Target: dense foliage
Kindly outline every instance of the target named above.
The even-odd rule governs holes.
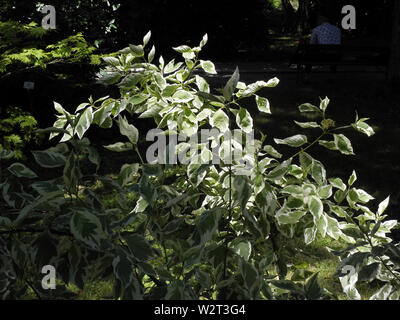
[[[346,250],[332,252],[341,258],[337,273],[348,299],[360,299],[357,287],[362,282],[378,281],[380,288],[370,299],[399,299],[400,247],[388,237],[398,221],[386,219],[387,198],[375,209],[365,206],[373,197],[355,185],[357,178],[355,171],[346,181],[338,177],[329,177],[323,164],[306,151],[312,147],[353,155],[351,142],[341,131],[351,128],[370,136],[374,133],[364,117],[347,126],[339,128],[328,115],[329,98],[322,99],[319,107],[306,103],[299,106],[301,114],[313,114],[319,117],[319,121],[295,122],[299,127],[312,133],[271,140],[262,132],[252,141],[253,119],[243,104],[248,99],[255,99],[260,112],[266,116],[271,112],[268,99],[259,94],[266,88],[275,87],[279,82],[278,78],[247,84],[239,81],[239,70],[235,72],[222,89],[212,90],[203,73],[216,74],[214,63],[208,60],[201,60],[198,55],[208,40],[206,35],[196,48],[183,45],[173,49],[183,56],[183,62],[166,61],[161,57],[155,62],[155,47],[148,47],[149,33],[144,37],[142,45],[132,45],[120,51],[118,56],[105,58],[106,68],[99,73],[99,81],[107,85],[117,84],[121,92],[118,100],[108,97],[81,103],[72,114],[55,102],[57,119],[53,127],[40,131],[50,134],[50,139],[61,138],[56,145],[46,150],[32,152],[37,164],[49,171],[54,170],[53,179],[42,180],[33,170],[33,166],[11,161],[12,151],[0,150],[3,167],[0,184],[2,192],[0,226],[0,290],[3,299],[21,298],[29,287],[41,298],[71,297],[64,284],[72,283],[83,289],[88,280],[113,279],[115,299],[323,299],[336,298],[318,284],[318,274],[290,264],[289,259],[299,248],[289,246],[289,239],[297,238],[310,245],[318,235],[348,242]],[[120,128],[121,140],[103,147],[114,152],[137,153],[138,163],[124,163],[117,178],[98,175],[101,162],[99,154],[85,135],[92,124],[107,129],[115,124]],[[160,140],[162,130],[170,139],[176,131],[184,138],[178,142],[169,139],[165,155],[160,148],[154,162],[147,163],[149,150],[145,132],[139,132],[132,123],[147,118],[154,119]],[[57,271],[57,290],[44,290],[41,285],[43,265],[53,265]],[[117,205],[109,207],[92,186],[94,182],[101,184],[117,199]],[[200,129],[219,129],[205,144],[187,139],[200,134]],[[281,145],[295,149],[292,156],[285,158],[278,150]],[[186,158],[188,162],[165,164],[175,153]],[[232,139],[227,133],[231,131],[240,133]],[[317,139],[309,139],[318,130]],[[235,154],[234,161],[230,161],[230,154]]]
[[[101,42],[110,38],[112,31],[116,30],[115,21],[115,14],[120,6],[120,1],[110,0],[100,0],[96,1],[84,0],[72,0],[68,1],[54,0],[50,3],[34,1],[0,0],[0,20],[5,21],[15,21],[26,24],[32,22],[40,24],[44,15],[41,11],[42,6],[50,4],[56,8],[56,28],[58,37],[63,38],[75,33],[82,32],[91,43],[96,41]]]
[[[43,38],[50,32],[33,22],[29,24],[22,24],[14,21],[0,22],[0,37],[2,40],[0,46],[0,73],[7,72],[15,72],[29,68],[37,67],[44,68],[50,63],[76,63],[83,62],[95,64],[100,64],[100,56],[93,54],[96,48],[87,43],[83,36],[79,33],[73,36],[70,36],[55,43],[48,43],[49,40]]]
[[[0,130],[1,134],[0,143],[0,150],[5,149],[13,151],[14,158],[19,159],[23,157],[23,148],[30,142],[38,144],[41,140],[40,134],[36,133],[37,126],[37,122],[35,118],[27,112],[20,110],[22,109],[17,107],[1,108],[0,106]]]

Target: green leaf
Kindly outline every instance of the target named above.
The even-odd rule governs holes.
[[[318,273],[316,273],[309,279],[305,285],[305,290],[306,296],[308,300],[320,300],[322,297],[324,293],[324,289],[319,285],[318,280]]]
[[[195,94],[198,96],[206,100],[206,101],[210,101],[210,104],[217,106],[222,107],[224,106],[224,102],[223,97],[217,96],[214,95],[206,92],[199,91]]]
[[[378,263],[376,262],[362,267],[358,274],[358,281],[363,282],[369,282],[373,280],[379,272],[380,270],[380,263]]]
[[[258,91],[263,88],[270,87],[274,87],[278,85],[279,81],[279,79],[275,77],[269,80],[267,81],[269,82],[262,81],[258,81],[254,83],[248,85],[244,90],[240,90],[237,96],[246,97],[250,96],[254,94]]]
[[[144,50],[142,45],[131,45],[130,43],[129,47],[132,54],[136,57],[140,57],[144,56]]]
[[[137,173],[139,168],[139,164],[137,163],[133,163],[135,164],[124,164],[121,168],[118,178],[118,183],[123,187],[133,181],[133,179]]]
[[[239,127],[245,132],[247,133],[251,133],[253,129],[253,120],[250,114],[246,109],[242,108],[240,108],[240,109],[236,116],[236,122]]]
[[[341,261],[336,271],[334,276],[339,277],[345,276],[347,274],[345,266],[351,266],[355,268],[356,268],[366,260],[367,260],[371,253],[365,252],[357,252],[341,260]]]
[[[194,99],[194,96],[189,92],[185,90],[179,90],[175,92],[172,97],[176,102],[185,103],[186,103]]]
[[[347,226],[342,227],[342,231],[344,234],[357,240],[357,239],[361,239],[365,236],[364,235],[357,227],[350,224],[346,225]]]
[[[13,223],[14,226],[18,226],[21,222],[23,222],[30,212],[40,205],[44,203],[46,203],[50,200],[54,198],[64,196],[64,191],[62,190],[59,190],[52,192],[45,195],[41,197],[37,200],[24,207],[19,213],[17,218]]]
[[[300,163],[301,167],[304,172],[308,172],[310,168],[313,163],[314,160],[310,155],[303,151],[303,152],[300,153],[299,158]]]
[[[214,64],[210,61],[209,60],[205,61],[204,60],[200,60],[200,65],[203,69],[206,72],[212,74],[217,74]]]
[[[200,46],[200,48],[204,47],[208,41],[208,36],[209,35],[205,34],[202,39],[199,46]]]
[[[164,235],[168,235],[175,232],[180,229],[181,226],[184,221],[184,218],[177,218],[179,219],[175,219],[169,222],[163,227],[162,232]],[[169,207],[168,205],[167,207]]]
[[[32,188],[36,190],[39,194],[44,195],[48,194],[48,193],[56,191],[61,190],[62,186],[61,185],[57,185],[54,181],[39,181],[32,184]]]
[[[143,174],[147,175],[148,176],[159,176],[163,173],[161,165],[157,164],[143,164],[142,167]]]
[[[236,191],[236,195],[240,205],[242,209],[245,209],[248,201],[251,195],[251,191],[248,179],[246,176],[241,175],[237,175],[234,179],[233,184],[234,190]]]
[[[151,37],[151,31],[148,31],[146,35],[144,36],[143,41],[143,47],[145,47],[148,43]]]
[[[72,192],[74,192],[77,187],[78,181],[80,177],[80,172],[78,166],[77,159],[74,153],[71,153],[68,158],[65,166],[63,172],[64,183],[67,191]]]
[[[270,282],[276,287],[281,289],[290,291],[295,292],[301,292],[301,288],[292,281],[288,280],[275,280]]]
[[[311,244],[314,240],[316,236],[317,230],[315,227],[308,227],[310,228],[306,228],[304,232],[304,240],[307,245]]]
[[[288,159],[280,164],[268,173],[266,177],[269,179],[274,180],[278,180],[282,178],[286,173],[288,170],[291,163],[291,159]]]
[[[348,181],[348,185],[351,186],[352,186],[357,179],[357,176],[355,171],[353,170],[352,174],[349,179]]]
[[[279,210],[275,216],[279,224],[295,224],[304,216],[306,212],[297,210],[295,211],[291,211]]]
[[[322,100],[322,98],[320,104],[320,109],[324,112],[326,111],[327,107],[328,106],[330,101],[328,97],[326,97],[326,98]]]
[[[39,177],[30,169],[23,164],[16,162],[18,163],[14,163],[6,169],[9,171],[14,175],[18,177],[28,178],[31,179]]]
[[[1,149],[0,152],[0,159],[2,159],[7,160],[12,158],[14,154],[15,153],[11,150],[5,149]]]
[[[235,244],[233,247],[234,252],[240,256],[246,261],[248,261],[250,257],[252,249],[252,246],[249,240],[244,242],[240,242]]]
[[[384,201],[380,202],[380,203],[378,207],[377,215],[380,216],[383,214],[387,207],[389,203],[390,196],[388,196]]]
[[[261,97],[257,95],[255,95],[256,103],[259,110],[260,111],[266,113],[271,114],[270,105],[269,101],[267,98]]]
[[[367,136],[371,136],[375,134],[374,130],[366,123],[364,121],[369,119],[363,119],[356,122],[357,123],[352,124],[352,127],[358,131],[363,133],[367,135]]]
[[[339,224],[337,220],[327,215],[326,214],[327,222],[328,222],[327,229],[327,234],[331,237],[336,240],[338,240],[341,234],[342,234],[341,231]]]
[[[175,60],[173,58],[164,68],[164,73],[169,74],[167,73],[172,73],[176,71],[181,67],[183,63],[181,62],[175,64]]]
[[[339,189],[343,191],[345,191],[347,187],[346,186],[340,178],[332,178],[328,179],[329,183],[334,187]]]
[[[139,134],[138,129],[134,126],[129,124],[126,118],[124,117],[122,118],[119,114],[118,118],[119,120],[118,125],[119,123],[120,133],[125,136],[126,136],[133,145],[137,144],[139,138]]]
[[[311,128],[320,128],[320,125],[318,123],[314,122],[302,122],[294,121],[296,124],[302,128],[306,129]]]
[[[226,132],[229,128],[229,119],[228,117],[223,110],[218,110],[218,111],[214,113],[210,119],[210,125],[213,127],[218,128],[221,133],[222,133]]]
[[[139,185],[139,192],[140,194],[146,202],[150,204],[154,202],[157,198],[157,192],[156,190],[149,180],[146,175],[143,175],[140,180]]]
[[[111,151],[116,152],[123,152],[133,150],[133,146],[132,143],[128,142],[122,143],[124,142],[118,142],[113,144],[105,146],[103,147]]]
[[[358,200],[359,201],[363,203],[365,203],[369,202],[369,201],[374,199],[374,197],[373,197],[365,191],[361,189],[353,189],[356,191]]]
[[[369,300],[387,300],[389,296],[392,291],[393,286],[389,284],[385,284],[383,287],[378,290],[375,294],[371,296]]]
[[[347,137],[342,134],[334,134],[334,141],[335,145],[339,151],[343,154],[350,155],[354,155],[353,149],[350,141]]]
[[[128,235],[122,237],[126,242],[128,246],[130,251],[136,260],[141,262],[150,260],[153,256],[153,252],[154,252],[153,248],[150,244],[142,235],[136,234],[132,234]]]
[[[33,154],[36,161],[40,166],[47,168],[54,168],[64,166],[66,162],[66,157],[63,155],[59,153],[52,152],[46,151],[32,151],[32,155]]]
[[[86,209],[82,208],[75,208],[74,213],[71,218],[70,223],[70,229],[75,238],[81,241],[87,245],[91,248],[98,249],[100,246],[101,240],[105,238],[104,232],[100,221],[98,217],[93,214]]]
[[[179,280],[173,280],[168,286],[167,293],[164,298],[164,299],[169,300],[183,300],[185,296],[185,287],[183,281]]]
[[[134,267],[133,263],[129,258],[125,252],[121,248],[117,247],[115,257],[112,263],[113,268],[115,276],[121,283],[124,288],[128,287],[131,282],[133,281],[134,273]]]
[[[52,103],[54,103],[54,107],[55,109],[59,114],[66,115],[70,116],[70,113],[65,110],[59,103],[55,102]]]
[[[319,219],[323,214],[323,206],[322,202],[319,198],[315,196],[311,196],[309,201],[308,204],[308,208],[311,213],[314,217],[314,218]]]
[[[314,159],[313,159],[311,167],[311,175],[314,180],[320,185],[321,185],[325,184],[326,180],[326,171],[322,163],[321,162]]]
[[[149,95],[148,95],[144,93],[139,93],[132,96],[127,101],[133,105],[137,105],[141,104],[149,98]]]
[[[319,144],[320,145],[330,150],[338,150],[337,146],[336,146],[334,141],[319,140],[318,142]]]
[[[260,289],[261,285],[259,281],[259,277],[258,272],[254,265],[248,262],[243,259],[239,259],[239,269],[245,285],[252,297],[253,299]]]
[[[104,57],[102,58],[105,63],[110,66],[115,67],[119,66],[120,64],[120,63],[119,59],[118,59],[114,57]]]
[[[323,213],[322,214],[322,215],[318,217],[314,216],[314,221],[315,225],[320,233],[322,237],[326,237],[325,236],[328,230],[328,222],[327,215]]]
[[[321,112],[321,110],[317,107],[309,103],[303,103],[305,104],[301,104],[298,108],[300,112],[317,112],[319,115]]]
[[[274,139],[275,143],[280,144],[288,145],[292,147],[299,147],[307,143],[307,138],[305,135],[301,135],[299,134],[300,135],[296,135],[283,139]]]
[[[331,197],[332,193],[332,186],[330,185],[323,185],[319,187],[317,192],[319,197],[322,199],[327,199]]]
[[[180,53],[191,52],[192,50],[189,46],[185,45],[180,45],[182,46],[174,47],[173,46],[173,50],[174,50]]]
[[[118,72],[108,72],[104,73],[100,73],[98,77],[98,82],[104,85],[111,85],[117,83],[121,78],[122,76],[123,75]]]
[[[196,84],[199,90],[203,92],[209,93],[210,92],[210,88],[209,85],[206,80],[202,77],[198,75],[195,76],[196,80]]]
[[[83,136],[90,126],[93,120],[93,112],[92,107],[88,107],[80,116],[77,124],[75,128],[75,130],[80,140]]]
[[[205,245],[208,241],[212,239],[218,228],[218,223],[220,219],[221,215],[219,207],[213,209],[204,211],[200,218],[200,220],[197,224],[194,234],[192,236],[192,240],[195,245]]]
[[[236,88],[240,76],[238,67],[236,67],[235,71],[227,82],[224,88],[223,89],[223,94],[226,100],[229,101],[230,101]]]
[[[117,85],[121,88],[126,89],[126,90],[131,89],[137,85],[143,78],[143,74],[137,73],[132,73],[130,74],[129,74]]]
[[[268,154],[273,157],[280,159],[282,156],[282,154],[277,151],[274,147],[270,145],[265,145],[267,146],[264,146],[263,150]]]
[[[17,264],[18,267],[23,269],[25,267],[25,263],[27,259],[28,255],[27,249],[24,243],[16,239],[12,241],[11,253],[13,261]]]

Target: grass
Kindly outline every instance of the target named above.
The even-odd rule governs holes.
[[[292,245],[302,251],[297,253],[290,264],[307,266],[307,270],[314,273],[319,272],[318,278],[320,285],[340,300],[347,300],[346,296],[343,292],[339,279],[334,277],[339,261],[338,257],[329,252],[328,248],[336,250],[344,249],[347,245],[343,242],[329,238],[322,238],[318,236],[313,243],[307,246],[301,241],[297,240],[292,240]],[[67,288],[80,294],[76,300],[99,300],[106,299],[112,295],[113,289],[113,280],[107,281],[92,281],[87,283],[83,291],[81,291],[75,286],[71,284]],[[378,289],[377,284],[373,283],[368,284],[364,283],[356,285],[361,296],[362,300],[366,300]],[[292,276],[289,273],[288,277]]]
[[[79,292],[79,295],[76,300],[101,300],[106,299],[112,296],[113,290],[113,280],[107,281],[95,281],[87,282],[85,286],[84,290],[80,291],[75,285],[69,284],[67,288],[75,292]]]
[[[292,262],[294,264],[306,264],[308,270],[314,273],[318,272],[318,278],[320,285],[340,300],[347,300],[346,296],[343,292],[342,287],[338,278],[334,276],[336,269],[339,264],[339,258],[331,253],[327,248],[338,250],[344,249],[347,245],[342,241],[329,238],[323,238],[319,235],[311,244],[307,246],[299,240],[294,240],[292,245],[301,250],[301,253],[296,254]],[[362,300],[368,299],[377,289],[374,285],[363,283],[357,285]]]

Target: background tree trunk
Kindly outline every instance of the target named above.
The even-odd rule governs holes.
[[[390,59],[388,69],[388,78],[390,82],[395,83],[400,83],[400,44],[399,40],[400,36],[400,24],[399,26],[400,18],[400,1],[394,0],[393,3],[393,16],[392,33],[391,48]]]
[[[311,6],[310,0],[299,0],[299,5],[297,13],[297,31],[302,34],[307,33],[310,31],[310,25],[309,21],[310,17],[310,4]]]
[[[282,7],[285,15],[282,30],[283,33],[295,31],[296,17],[296,12],[291,3],[290,0],[282,0]]]

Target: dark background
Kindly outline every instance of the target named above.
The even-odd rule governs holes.
[[[275,76],[281,79],[281,84],[276,88],[263,92],[271,101],[273,115],[267,119],[260,115],[253,104],[246,105],[250,110],[258,127],[263,129],[271,137],[282,138],[301,131],[293,125],[293,120],[308,121],[298,117],[297,106],[303,102],[319,103],[319,97],[328,96],[332,102],[329,108],[333,118],[345,123],[354,121],[355,110],[359,111],[360,117],[368,117],[377,134],[370,138],[355,134],[349,134],[357,155],[352,158],[317,149],[314,155],[330,168],[328,175],[338,175],[345,179],[357,168],[360,186],[381,201],[391,193],[390,213],[398,218],[400,206],[400,167],[399,118],[400,98],[396,77],[390,79],[384,71],[368,68],[342,68],[334,75],[324,68],[312,74],[311,83],[298,83],[295,70],[288,68],[288,62],[295,51],[299,40],[308,35],[316,25],[317,14],[327,15],[333,23],[339,26],[342,18],[341,7],[349,4],[355,6],[357,13],[357,30],[343,31],[343,43],[382,44],[392,48],[394,43],[393,22],[396,16],[395,0],[298,0],[299,8],[290,5],[290,1],[258,0],[241,1],[213,0],[192,1],[184,0],[157,0],[135,1],[112,0],[106,1],[51,0],[48,4],[55,5],[57,12],[57,29],[44,37],[43,42],[52,43],[81,31],[89,42],[98,44],[98,53],[114,52],[131,44],[139,44],[146,33],[152,31],[151,45],[156,45],[156,60],[160,54],[167,60],[181,57],[170,48],[181,45],[197,46],[204,34],[208,33],[209,41],[200,58],[206,60],[213,60],[219,73],[218,77],[207,79],[218,88],[222,86],[238,64],[242,80],[248,83],[258,80],[267,80]],[[53,100],[61,103],[67,110],[74,111],[77,105],[86,100],[91,94],[95,99],[107,95],[118,96],[118,91],[111,87],[104,87],[96,83],[95,75],[100,66],[84,65],[50,66],[45,70],[28,70],[0,80],[0,102],[3,106],[17,105],[31,111],[38,120],[41,127],[50,126],[54,121]],[[2,21],[12,20],[24,23],[35,22],[40,24],[43,16],[37,9],[37,1],[0,0],[0,17]],[[113,135],[100,131],[92,134],[99,146],[106,144],[105,139],[112,139]],[[26,80],[35,81],[35,90],[29,93],[21,87]],[[103,167],[110,171],[119,166],[115,158]],[[55,72],[69,74],[66,80],[55,79],[50,75]],[[389,64],[388,70],[394,70],[400,79],[400,68]],[[396,50],[393,61],[400,61],[400,50]],[[137,121],[134,126],[147,128],[143,122]]]

